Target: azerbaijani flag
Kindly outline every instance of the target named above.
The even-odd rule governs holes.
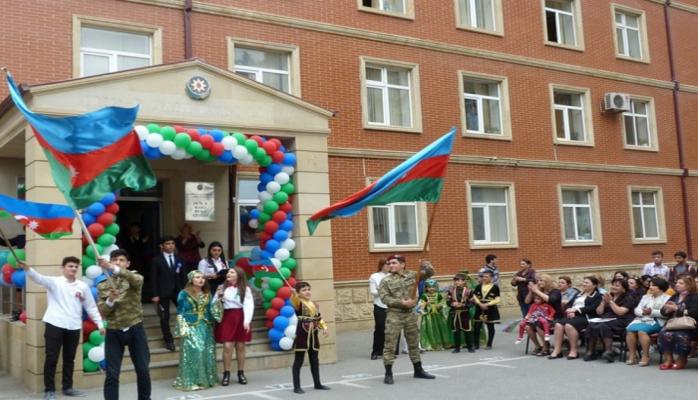
[[[320,222],[336,217],[349,217],[355,215],[365,207],[400,202],[422,201],[429,202],[438,202],[443,184],[443,178],[445,174],[451,152],[456,129],[452,128],[449,132],[405,161],[373,183],[360,191],[330,206],[315,213],[306,221],[311,236]]]
[[[8,71],[7,80],[11,97],[16,106],[33,128],[36,139],[43,149],[50,166],[54,181],[67,200],[68,204],[76,208],[84,208],[101,199],[107,194],[122,188],[130,188],[137,191],[148,189],[156,184],[156,179],[147,161],[143,155],[139,139],[133,128],[139,106],[131,108],[107,107],[90,113],[66,117],[56,117],[35,113],[27,107],[12,77]]]
[[[26,226],[36,233],[47,239],[57,239],[63,236],[72,234],[72,226],[75,215],[73,209],[66,205],[39,203],[20,200],[4,195],[0,194],[0,219],[8,218],[12,216],[19,222]]]

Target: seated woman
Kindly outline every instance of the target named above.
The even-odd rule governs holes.
[[[638,299],[628,293],[629,289],[627,280],[623,278],[613,280],[609,293],[602,295],[602,301],[596,309],[596,313],[600,318],[590,320],[589,325],[586,330],[587,344],[587,353],[584,358],[584,361],[591,361],[597,359],[596,350],[596,345],[598,338],[603,341],[604,350],[602,357],[610,363],[614,362],[615,357],[612,349],[612,340],[614,335],[619,335],[623,334],[626,327],[632,320],[633,316],[632,311],[638,303]]]
[[[558,280],[558,288],[560,291],[562,297],[561,301],[562,305],[563,310],[569,302],[573,297],[579,293],[579,289],[572,287],[572,279],[568,276],[561,276]]]
[[[648,292],[641,299],[639,303],[635,308],[634,313],[637,317],[626,327],[626,340],[628,351],[628,358],[626,362],[629,365],[638,364],[643,367],[649,365],[649,351],[651,342],[650,335],[659,332],[667,319],[661,313],[661,309],[670,297],[665,292],[669,287],[668,281],[659,276],[652,278]],[[642,349],[642,357],[639,364],[637,360],[637,351],[638,341]]]
[[[676,369],[681,369],[685,368],[687,361],[687,357],[690,351],[690,341],[696,336],[696,329],[667,330],[672,318],[677,318],[686,315],[698,321],[698,294],[696,294],[696,284],[693,278],[688,275],[683,275],[678,278],[675,285],[676,294],[667,301],[661,311],[662,315],[666,316],[669,320],[664,328],[660,332],[658,338],[658,345],[665,361],[660,367],[661,370]],[[679,357],[674,360],[674,353]]]
[[[529,292],[524,300],[528,304],[532,303],[534,296],[538,296],[546,303],[552,306],[556,310],[554,322],[563,317],[561,298],[561,292],[555,287],[554,282],[551,276],[547,274],[539,274],[536,278],[536,283],[529,283]],[[551,332],[545,332],[539,323],[528,324],[526,331],[528,336],[534,344],[534,354],[538,356],[545,356],[549,355],[549,342],[544,339]]]
[[[598,279],[594,276],[588,276],[584,278],[581,292],[571,299],[564,311],[564,318],[557,322],[554,329],[555,341],[553,352],[547,357],[550,359],[562,358],[562,346],[565,334],[569,342],[570,350],[567,357],[568,360],[579,358],[578,349],[578,345],[579,333],[587,327],[588,323],[588,318],[592,318],[596,317],[596,310],[602,300],[601,295],[597,289],[599,284]]]
[[[628,293],[634,296],[638,299],[641,299],[645,294],[647,290],[642,283],[639,277],[635,276],[628,277],[628,283],[629,289]]]

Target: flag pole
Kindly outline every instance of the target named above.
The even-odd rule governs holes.
[[[432,228],[436,213],[439,202],[435,202],[432,210],[432,214],[430,217],[429,221],[426,235],[425,240],[421,254],[420,263],[421,265],[421,261],[424,260],[424,256],[427,251],[428,246],[431,234]],[[417,278],[414,286],[412,292],[411,299],[417,300],[418,292],[419,282],[424,279],[424,275],[422,275],[421,266],[417,273]]]
[[[98,258],[102,256],[101,255],[98,250],[91,235],[88,230],[86,225],[80,213],[77,209],[73,209],[75,213],[80,224],[84,234],[85,234],[89,244],[92,248],[95,255],[95,261],[99,262]],[[105,274],[109,283],[112,288],[115,288],[113,281],[110,275]]]
[[[12,246],[2,230],[1,226],[0,229],[0,235],[5,244],[9,249],[14,258],[19,261],[19,259],[16,254]]]

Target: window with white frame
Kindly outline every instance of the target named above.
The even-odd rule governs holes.
[[[617,47],[618,54],[622,56],[638,59],[643,59],[643,43],[642,20],[642,16],[623,10],[615,10],[614,16],[616,33]]]
[[[363,7],[372,8],[382,11],[403,14],[407,14],[407,7],[406,0],[361,0],[361,4]]]
[[[499,30],[497,23],[496,12],[497,0],[458,0],[458,15],[460,25],[467,27],[478,29],[493,31]]]
[[[374,206],[370,207],[374,248],[387,247],[413,247],[419,245],[418,204],[413,202],[407,202],[405,203],[393,203],[382,206]]]
[[[256,230],[248,225],[251,218],[250,212],[256,208],[259,202],[258,195],[258,190],[259,180],[245,179],[239,179],[236,200],[237,204],[238,222],[236,229],[239,249],[247,249],[259,245],[259,239],[256,234]]]
[[[479,186],[472,185],[470,188],[471,211],[473,243],[477,245],[488,244],[505,244],[511,242],[510,223],[509,187]]]
[[[80,29],[80,76],[89,76],[148,66],[153,64],[153,52],[152,35],[141,33],[112,30],[83,25]]]
[[[544,5],[546,25],[547,41],[564,45],[573,46],[577,46],[578,43],[575,17],[576,0],[545,0],[545,7]]]
[[[463,80],[466,129],[468,133],[495,135],[502,135],[501,83],[496,81],[491,81],[476,79],[465,76]]]
[[[366,112],[367,125],[372,126],[378,126],[408,128],[413,126],[412,105],[412,70],[405,68],[379,65],[367,63],[365,67]]]
[[[286,51],[263,49],[236,45],[234,51],[235,73],[285,92],[290,93],[291,89],[290,75],[291,53]]]
[[[589,141],[585,132],[585,103],[584,94],[561,90],[556,88],[553,92],[556,138],[561,141],[580,142],[584,142]]]
[[[634,147],[653,148],[652,136],[650,120],[650,103],[646,101],[631,99],[630,106],[630,110],[623,113],[626,145]]]
[[[564,232],[564,240],[571,242],[588,242],[596,240],[594,232],[594,223],[593,190],[589,189],[580,190],[576,189],[562,189],[562,208]]]
[[[658,191],[635,190],[631,190],[631,196],[632,214],[633,218],[634,236],[635,239],[660,239],[660,232],[658,208]]]

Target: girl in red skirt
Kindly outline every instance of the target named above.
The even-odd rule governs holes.
[[[331,389],[321,383],[319,373],[319,359],[318,354],[320,345],[317,333],[321,330],[326,337],[328,333],[326,324],[322,319],[317,304],[311,301],[311,288],[309,283],[305,282],[298,282],[295,286],[291,299],[292,304],[295,309],[298,320],[296,330],[296,337],[294,343],[295,357],[292,369],[294,392],[300,394],[304,393],[300,383],[300,370],[303,364],[305,356],[307,350],[315,390],[327,390]]]
[[[244,374],[245,350],[245,344],[251,340],[251,324],[254,308],[254,300],[250,289],[247,285],[244,271],[238,267],[228,269],[225,282],[217,289],[217,299],[223,303],[224,312],[221,322],[217,325],[215,333],[216,341],[224,344],[223,360],[224,370],[221,386],[227,386],[230,382],[230,371],[232,360],[233,349],[235,349],[238,369],[237,374],[239,384],[247,384],[247,380]]]

